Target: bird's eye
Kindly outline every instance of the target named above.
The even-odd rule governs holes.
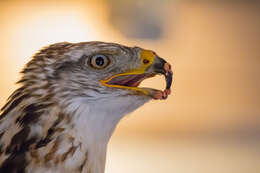
[[[94,56],[90,59],[90,63],[92,67],[99,69],[105,68],[105,67],[109,65],[110,61],[105,55],[96,55]]]

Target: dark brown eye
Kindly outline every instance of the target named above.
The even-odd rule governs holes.
[[[110,62],[108,58],[104,55],[96,55],[92,57],[90,61],[90,63],[94,68],[101,69],[106,67],[107,65],[108,67],[109,62]]]

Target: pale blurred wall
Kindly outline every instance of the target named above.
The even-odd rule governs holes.
[[[202,129],[210,129],[224,135],[242,134],[243,135],[257,135],[259,138],[260,126],[260,80],[259,76],[260,72],[260,54],[259,50],[260,40],[260,4],[256,1],[206,1],[209,3],[184,3],[180,9],[179,22],[177,26],[178,32],[170,38],[175,40],[175,44],[172,49],[176,50],[176,82],[176,97],[173,104],[178,105],[176,109],[188,119],[193,121],[193,125],[198,126],[203,125]],[[196,121],[201,123],[194,123]]]
[[[119,136],[140,134],[151,135],[205,134],[232,135],[239,134],[255,136],[259,137],[260,127],[260,93],[259,89],[260,59],[259,47],[260,43],[260,7],[258,2],[254,1],[216,1],[212,2],[204,1],[175,1],[165,0],[155,4],[144,1],[138,1],[139,16],[148,11],[146,18],[149,22],[144,23],[145,27],[134,27],[135,21],[127,13],[118,18],[119,13],[113,3],[120,3],[116,1],[33,1],[26,0],[22,1],[0,1],[0,36],[1,40],[0,51],[1,58],[0,71],[0,105],[3,105],[6,99],[16,87],[14,83],[19,78],[18,73],[34,52],[45,45],[61,41],[72,41],[70,42],[97,40],[123,43],[131,46],[136,45],[154,50],[160,55],[173,64],[174,72],[174,82],[173,93],[167,101],[153,101],[122,120],[115,135]],[[150,22],[159,22],[150,27],[159,29],[151,31],[142,38],[138,33],[126,34],[127,28],[140,30],[144,28],[148,31]],[[163,78],[157,78],[145,82],[145,85],[160,87],[164,87]],[[148,20],[150,15],[158,14],[155,20]],[[119,25],[116,20],[130,21]],[[141,25],[143,20],[135,20]],[[118,8],[124,8],[120,4]],[[157,37],[152,37],[154,33]]]

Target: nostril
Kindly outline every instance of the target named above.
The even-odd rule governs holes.
[[[148,59],[144,59],[143,62],[144,64],[148,64],[150,61]]]

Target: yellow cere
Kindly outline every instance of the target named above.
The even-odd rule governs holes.
[[[149,63],[145,64],[143,64],[143,66],[145,69],[153,63],[155,58],[155,53],[153,51],[147,50],[142,50],[141,53],[141,59],[142,61],[146,59],[147,60],[149,60]]]
[[[140,68],[132,70],[128,72],[115,75],[106,80],[100,80],[100,83],[104,85],[104,86],[111,87],[126,89],[129,89],[134,90],[140,92],[141,92],[146,95],[150,94],[144,89],[136,87],[123,86],[119,85],[115,85],[107,84],[108,82],[114,78],[119,76],[132,75],[143,74],[148,67],[153,63],[155,59],[155,53],[149,50],[143,50],[140,52],[140,56],[141,64],[142,64]],[[143,64],[144,60],[148,60],[148,63],[144,63]]]

